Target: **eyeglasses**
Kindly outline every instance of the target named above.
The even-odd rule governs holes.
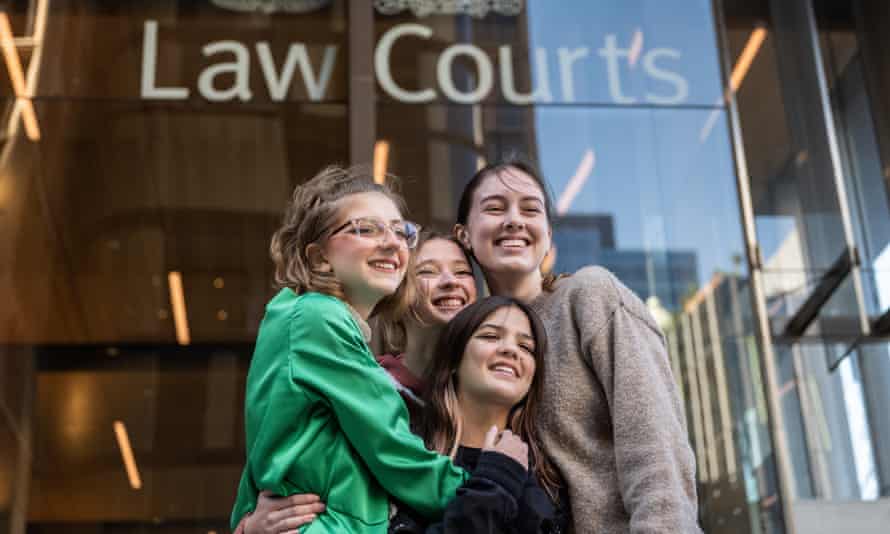
[[[359,237],[376,240],[383,243],[387,228],[395,235],[397,239],[409,249],[413,249],[417,246],[421,226],[415,223],[408,221],[401,221],[388,223],[376,218],[358,218],[351,219],[331,232],[329,236],[333,236],[344,231],[352,233]]]

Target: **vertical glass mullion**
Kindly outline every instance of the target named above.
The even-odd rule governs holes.
[[[766,400],[770,433],[777,469],[778,489],[782,515],[782,522],[786,532],[795,533],[793,512],[791,508],[792,494],[792,473],[778,392],[778,383],[771,334],[765,297],[761,255],[755,229],[755,220],[750,188],[750,178],[742,135],[738,106],[733,91],[726,91],[726,101],[734,159],[736,167],[736,179],[742,224],[750,275],[752,302],[754,306],[753,314],[755,319],[764,393]],[[723,2],[718,0],[714,4],[715,18],[720,22],[717,26],[725,86],[732,63],[728,53],[728,40],[725,32]]]

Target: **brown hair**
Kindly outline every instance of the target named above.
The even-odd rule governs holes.
[[[308,245],[322,241],[327,238],[339,213],[342,199],[352,195],[372,192],[382,194],[392,200],[402,215],[406,213],[404,200],[394,189],[395,177],[387,176],[387,184],[375,184],[372,174],[362,167],[349,167],[330,166],[325,168],[308,181],[296,187],[284,214],[282,224],[273,235],[270,246],[270,253],[275,266],[275,283],[280,288],[287,287],[299,294],[306,292],[320,292],[345,300],[341,283],[333,272],[323,272],[312,269],[306,252]],[[395,293],[386,297],[379,302],[372,313],[397,318],[406,310],[414,295],[413,282],[407,276]],[[409,261],[408,272],[413,270]]]
[[[500,177],[502,173],[510,169],[516,169],[529,176],[540,188],[544,198],[544,206],[549,228],[553,229],[554,213],[552,195],[548,184],[532,162],[518,155],[514,154],[503,159],[488,164],[478,170],[471,178],[464,188],[460,197],[456,222],[461,225],[466,226],[476,190],[487,177],[491,176]],[[548,292],[554,291],[556,281],[568,275],[563,274],[545,273],[542,282],[543,289]]]
[[[375,323],[375,337],[380,342],[376,346],[380,352],[395,354],[404,352],[407,342],[407,328],[404,315],[389,319],[382,318]],[[414,297],[407,311],[415,321],[422,323],[416,312],[416,307],[424,297],[419,289],[415,272],[413,268],[416,261],[417,256],[425,244],[435,240],[442,240],[455,244],[463,254],[468,264],[472,265],[471,258],[458,239],[452,235],[432,230],[421,230],[417,245],[412,252],[411,268],[406,275],[414,289]]]
[[[539,429],[540,411],[545,371],[545,356],[547,349],[547,339],[543,324],[535,312],[527,305],[513,298],[502,296],[492,296],[477,301],[460,311],[446,326],[439,339],[426,377],[425,404],[419,430],[428,447],[441,453],[454,456],[460,441],[462,418],[458,400],[458,371],[468,342],[484,320],[497,310],[506,307],[515,307],[521,310],[528,318],[535,341],[533,355],[536,365],[536,370],[526,396],[512,408],[508,420],[508,428],[528,444],[531,467],[538,481],[552,499],[557,501],[561,480],[557,471],[542,450]]]

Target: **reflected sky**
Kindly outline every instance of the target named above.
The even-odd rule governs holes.
[[[620,250],[691,251],[697,256],[699,283],[704,284],[715,271],[737,271],[744,255],[734,169],[725,111],[708,109],[720,103],[721,81],[710,1],[658,2],[639,0],[612,2],[613,7],[591,10],[585,0],[574,0],[558,3],[533,0],[528,2],[531,45],[551,50],[585,48],[590,52],[573,66],[575,103],[587,106],[539,105],[534,109],[540,163],[558,201],[564,196],[572,197],[565,214],[612,214],[616,248]],[[684,99],[665,105],[658,99],[678,92],[678,75],[687,87]],[[566,81],[555,61],[547,66],[552,87]],[[611,70],[608,45],[612,35],[619,53]],[[646,66],[646,55],[665,50],[675,51],[657,56],[648,64],[660,70],[654,74]]]
[[[698,256],[700,282],[708,280],[715,271],[735,271],[734,258],[744,258],[744,253],[733,166],[725,116],[722,112],[712,133],[702,144],[699,140],[700,128],[710,112],[704,110],[585,108],[579,109],[539,108],[535,111],[541,167],[552,186],[555,197],[559,200],[588,149],[595,152],[595,165],[571,203],[568,214],[612,214],[614,218],[616,249],[691,250]]]
[[[637,0],[599,1],[596,9],[590,9],[590,0],[568,0],[557,2],[546,0],[528,0],[527,5],[531,46],[548,50],[548,76],[556,102],[566,102],[559,56],[560,47],[567,52],[578,49],[587,49],[587,55],[576,60],[572,67],[575,102],[613,104],[657,104],[713,106],[721,97],[720,69],[710,0],[684,0],[680,2]],[[537,82],[540,78],[541,72],[537,67],[532,71]],[[610,52],[608,42],[614,38],[614,52]],[[610,57],[614,57],[614,67],[610,70]]]

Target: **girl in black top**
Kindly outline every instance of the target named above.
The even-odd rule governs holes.
[[[441,334],[425,380],[424,408],[417,428],[429,448],[452,456],[457,464],[474,471],[480,455],[490,454],[483,450],[493,438],[495,430],[510,430],[528,444],[529,470],[513,469],[513,484],[508,487],[485,483],[485,476],[478,477],[478,484],[463,486],[446,510],[442,521],[431,525],[419,525],[409,511],[401,511],[390,521],[390,533],[428,532],[509,532],[534,534],[563,532],[568,521],[564,515],[558,474],[540,449],[537,433],[538,408],[541,392],[546,338],[543,327],[535,313],[523,303],[507,297],[489,297],[466,307],[451,320]]]

